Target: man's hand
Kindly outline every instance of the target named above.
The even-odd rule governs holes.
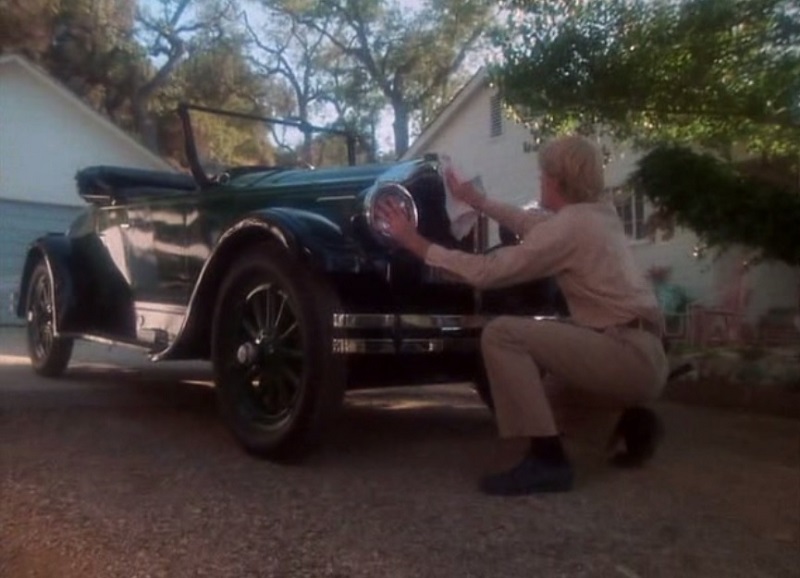
[[[376,216],[385,223],[384,232],[396,241],[402,246],[424,260],[427,250],[431,243],[419,235],[413,223],[409,218],[400,203],[395,199],[385,199],[379,203],[376,209]]]
[[[446,166],[443,172],[443,175],[451,195],[455,199],[465,203],[476,210],[481,211],[485,200],[485,196],[471,181],[460,181],[451,166]]]

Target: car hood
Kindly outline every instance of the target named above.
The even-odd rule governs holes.
[[[311,187],[329,187],[346,186],[350,188],[365,188],[376,183],[389,181],[402,182],[411,178],[420,170],[431,167],[432,159],[417,159],[409,161],[387,164],[379,164],[313,169],[283,169],[259,171],[245,174],[230,180],[228,186],[244,189],[298,188]]]

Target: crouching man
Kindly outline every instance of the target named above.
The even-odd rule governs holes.
[[[489,495],[513,495],[570,490],[575,476],[566,454],[542,376],[546,373],[564,386],[601,398],[625,411],[616,429],[628,444],[628,458],[635,463],[650,455],[659,430],[653,414],[636,406],[657,398],[666,381],[668,364],[661,340],[662,317],[653,290],[636,265],[615,207],[601,197],[604,187],[603,169],[599,149],[583,137],[569,136],[548,142],[538,153],[541,182],[541,206],[550,212],[548,216],[489,199],[471,184],[458,181],[452,171],[445,174],[451,194],[521,237],[523,242],[482,255],[444,249],[421,237],[401,209],[388,201],[379,208],[388,225],[388,232],[397,242],[431,266],[442,268],[478,288],[504,287],[544,277],[555,277],[570,310],[569,321],[546,321],[523,317],[499,317],[488,324],[482,334],[481,347],[494,401],[499,434],[503,438],[526,438],[530,449],[519,463],[509,470],[482,478],[480,488]]]

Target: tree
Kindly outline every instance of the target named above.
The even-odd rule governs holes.
[[[332,82],[332,88],[323,98],[336,112],[337,118],[332,125],[348,130],[357,136],[358,149],[365,152],[367,162],[380,162],[380,156],[378,138],[378,127],[382,113],[386,107],[383,94],[370,83],[367,76],[360,67],[352,68],[346,63],[337,62],[331,62],[329,70]]]
[[[252,26],[245,12],[244,21],[254,48],[251,52],[250,61],[256,71],[267,80],[277,81],[285,87],[283,98],[278,93],[276,101],[278,112],[283,116],[293,117],[307,123],[314,122],[349,131],[358,137],[360,148],[366,149],[368,160],[374,161],[377,155],[375,134],[380,112],[384,107],[384,99],[370,84],[368,76],[328,38],[338,33],[329,29],[326,33],[299,24],[296,20],[278,11],[268,10],[262,15],[260,27]],[[317,165],[348,161],[342,137],[314,136],[306,131],[300,155],[306,162]],[[276,133],[273,138],[289,153],[295,148]],[[331,20],[319,25],[331,28],[337,24]]]
[[[121,0],[0,0],[0,51],[20,53],[46,69],[83,99],[122,125],[126,125],[125,108],[133,71],[144,61],[144,55],[134,41],[132,32],[134,9],[132,3]]]
[[[178,102],[186,100],[207,105],[261,114],[267,112],[264,103],[269,88],[250,68],[244,56],[244,40],[237,27],[235,4],[230,0],[153,0],[137,8],[137,3],[124,0],[0,0],[0,50],[19,52],[41,65],[89,104],[125,129],[138,134],[150,148],[185,164],[182,133],[175,110]],[[270,164],[274,159],[274,152],[255,124],[200,116],[197,120],[198,136],[221,158],[233,163]]]
[[[727,153],[733,142],[746,143],[750,149],[771,154],[796,153],[799,149],[796,118],[791,115],[800,102],[800,13],[788,0],[599,0],[573,1],[520,0],[509,2],[508,26],[494,35],[505,61],[494,73],[508,103],[526,110],[528,116],[540,116],[540,125],[548,131],[603,124],[619,136],[633,136],[648,141],[664,139],[698,143]]]
[[[492,72],[506,101],[542,135],[571,131],[603,131],[645,147],[663,143],[700,147],[730,161],[747,154],[756,158],[763,178],[764,166],[783,167],[771,177],[787,195],[797,191],[800,183],[800,12],[791,0],[511,0],[507,2],[507,26],[493,35],[504,59]],[[777,210],[772,185],[763,184],[763,179],[746,178],[747,186],[725,186],[725,196],[691,186],[696,195],[682,196],[663,171],[657,179],[650,172],[648,194],[658,205],[709,240],[730,243],[738,239],[729,226],[732,221],[744,232],[743,220],[751,219],[756,226],[766,213]],[[680,165],[666,163],[668,158],[690,159],[692,152],[653,154],[648,170],[667,166],[680,172]],[[775,250],[776,243],[747,233],[738,237],[739,242],[757,242],[771,255],[785,254]],[[723,170],[698,155],[691,167],[712,171]],[[743,209],[743,216],[730,221],[735,208]],[[784,235],[784,245],[796,241],[792,235]],[[708,203],[712,197],[718,209],[713,211]],[[734,182],[719,178],[714,183]]]
[[[284,98],[278,101],[278,108],[283,116],[290,116],[304,123],[310,123],[314,112],[320,113],[321,104],[330,90],[330,77],[328,69],[335,54],[326,34],[305,28],[286,15],[275,11],[269,11],[258,30],[251,24],[245,12],[243,16],[249,39],[254,48],[251,52],[250,62],[263,79],[280,80],[284,87]],[[305,162],[312,163],[311,152],[313,136],[310,132],[304,132],[301,156]],[[275,134],[276,140],[284,141]]]
[[[34,61],[39,62],[42,55],[47,49],[52,40],[55,17],[58,12],[60,0],[0,0],[0,53],[13,52],[22,54]]]
[[[735,243],[757,249],[762,258],[781,260],[793,265],[800,265],[800,194],[787,194],[787,183],[772,179],[766,179],[760,174],[749,174],[733,165],[709,154],[700,154],[685,147],[673,146],[657,146],[641,160],[634,179],[658,208],[652,220],[665,224],[668,228],[678,224],[699,232],[702,244],[722,250]]]
[[[150,114],[150,104],[153,97],[168,84],[171,76],[182,60],[191,54],[197,46],[197,40],[202,38],[202,33],[211,34],[215,32],[218,38],[224,35],[226,21],[235,16],[236,10],[234,0],[201,0],[193,4],[193,0],[158,0],[156,7],[140,7],[137,16],[139,38],[146,45],[151,64],[132,92],[131,103],[135,130],[141,135],[146,145],[156,148],[156,129]]]
[[[262,0],[262,4],[284,13],[298,23],[323,35],[355,64],[350,69],[361,68],[371,83],[384,97],[394,113],[395,152],[399,156],[408,148],[410,122],[414,114],[451,93],[449,82],[471,51],[475,50],[491,16],[493,3],[488,0],[429,0],[419,12],[410,14],[397,4],[374,0]]]
[[[229,32],[220,37],[207,32],[194,40],[196,50],[176,67],[169,83],[154,99],[151,106],[158,132],[160,149],[163,154],[186,166],[182,127],[175,112],[178,104],[182,101],[200,105],[262,116],[271,112],[266,104],[271,89],[263,79],[251,69],[244,54],[244,38]],[[275,163],[275,152],[268,140],[263,124],[253,121],[196,112],[192,114],[192,124],[199,150],[215,168],[237,164],[254,165],[270,165]]]

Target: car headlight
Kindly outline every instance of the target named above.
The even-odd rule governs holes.
[[[376,240],[383,243],[391,243],[391,238],[387,232],[387,223],[376,214],[377,205],[387,199],[395,199],[402,208],[416,228],[418,224],[418,210],[411,194],[407,189],[398,183],[382,183],[367,193],[364,199],[364,216],[369,228]]]

